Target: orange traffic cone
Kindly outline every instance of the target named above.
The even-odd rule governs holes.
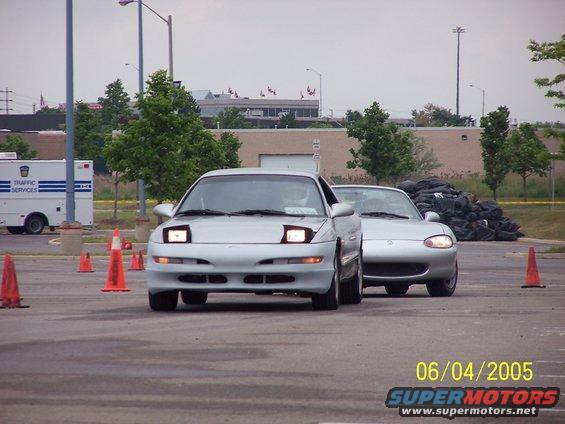
[[[138,260],[139,266],[141,270],[145,270],[143,256],[142,257],[142,252],[141,250],[137,253],[139,253],[139,257]]]
[[[121,248],[121,244],[119,230],[115,228],[113,235],[110,253],[110,258],[108,270],[108,274],[105,288],[100,289],[105,292],[118,291],[118,292],[125,291],[131,291],[126,286]]]
[[[129,270],[133,271],[137,271],[144,270],[143,264],[138,260],[138,256],[134,250],[132,253],[132,258],[130,264]],[[139,252],[139,256],[141,257],[141,252]]]
[[[540,279],[537,266],[534,247],[530,247],[528,255],[528,261],[525,281],[525,285],[520,286],[523,288],[545,288],[546,286],[540,284]]]
[[[1,292],[0,296],[2,300],[2,308],[27,308],[20,303],[21,299],[19,293],[15,266],[11,256],[9,255],[5,255],[4,260],[4,266],[1,287]]]
[[[76,272],[93,272],[91,260],[90,255],[87,251],[87,253],[81,252],[79,267],[78,271]]]

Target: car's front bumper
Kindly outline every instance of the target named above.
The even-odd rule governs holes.
[[[273,291],[318,293],[325,293],[330,287],[334,271],[333,262],[336,246],[334,242],[306,244],[164,244],[150,242],[148,246],[146,271],[149,292],[153,293],[172,290],[190,290],[206,292],[250,292]],[[311,256],[323,256],[322,262],[314,264],[260,264],[261,261],[284,258],[313,257]],[[154,262],[156,257],[182,258],[189,263],[175,264],[162,264]],[[204,282],[184,282],[178,279],[188,275],[210,276]],[[293,278],[292,282],[267,282],[263,276],[284,276]],[[251,275],[254,282],[245,282],[245,278]],[[209,282],[218,280],[221,275],[226,282]],[[209,263],[196,263],[196,260],[204,261]]]
[[[422,283],[432,280],[451,278],[456,271],[457,253],[457,245],[447,249],[429,248],[424,245],[422,241],[400,240],[363,240],[364,286],[400,283]],[[402,264],[407,264],[404,268]]]

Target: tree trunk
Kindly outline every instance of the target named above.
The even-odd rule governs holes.
[[[523,188],[524,203],[525,202],[527,202],[527,193],[526,176],[522,176]]]
[[[119,177],[118,173],[115,173],[114,180],[114,202],[113,219],[117,221],[117,213],[118,195],[118,191]]]
[[[495,188],[492,189],[493,194],[493,198],[496,202],[497,198],[497,189]]]

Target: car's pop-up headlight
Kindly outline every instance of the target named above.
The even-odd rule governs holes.
[[[280,243],[309,243],[312,239],[315,233],[309,228],[305,227],[289,226],[285,225],[283,237]]]
[[[453,241],[451,237],[446,235],[437,235],[427,238],[424,242],[425,246],[432,248],[449,248],[453,246]]]
[[[188,225],[182,225],[180,226],[169,227],[163,229],[163,239],[164,243],[191,243],[191,238],[190,229]]]

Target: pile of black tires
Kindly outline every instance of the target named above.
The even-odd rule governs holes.
[[[459,241],[515,241],[519,237],[525,236],[519,230],[520,226],[508,217],[504,217],[502,209],[494,200],[479,202],[473,194],[456,190],[453,185],[433,175],[416,182],[407,180],[398,185],[398,188],[406,192],[414,202],[422,215],[431,210],[439,214],[442,222],[450,227]]]

